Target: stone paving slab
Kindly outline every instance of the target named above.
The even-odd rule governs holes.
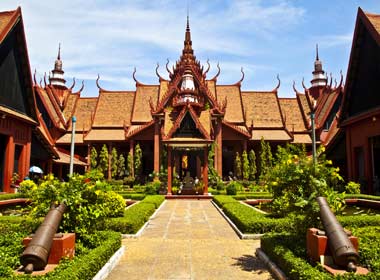
[[[234,231],[210,202],[206,200],[167,200],[165,204],[153,219],[149,223],[140,237],[136,239],[124,239],[122,244],[126,246],[126,251],[120,262],[110,274],[107,279],[111,280],[132,279],[273,279],[265,266],[255,255],[255,251],[260,245],[260,240],[240,240]]]

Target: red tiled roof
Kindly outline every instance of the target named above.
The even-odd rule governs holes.
[[[365,12],[364,13],[365,15],[373,26],[378,33],[380,34],[380,15],[378,14],[373,14]]]
[[[285,123],[286,126],[289,132],[298,132],[305,131],[306,129],[301,110],[299,106],[298,102],[296,98],[279,98],[279,100]]]
[[[67,151],[63,151],[58,149],[56,149],[57,153],[58,153],[59,159],[54,159],[55,164],[56,163],[65,164],[69,164],[70,162],[70,155]],[[84,166],[88,165],[87,162],[85,162],[76,157],[74,156],[73,160],[73,164],[75,165],[79,165]]]
[[[65,106],[63,110],[63,115],[66,121],[67,122],[68,122],[73,113],[73,108],[74,110],[75,104],[76,102],[79,97],[79,94],[69,94],[67,97]]]
[[[217,84],[216,89],[217,99],[219,103],[222,102],[227,98],[227,104],[226,111],[224,119],[229,122],[234,123],[244,123],[243,110],[241,95],[239,86],[231,85],[233,86],[218,86]]]
[[[56,143],[59,144],[71,144],[71,137],[72,133],[70,132],[68,132],[58,139],[57,139]],[[74,142],[77,144],[83,144],[83,137],[84,137],[82,133],[75,133]]]
[[[97,102],[97,98],[79,98],[75,107],[75,111],[73,112],[76,118],[76,131],[88,131],[91,129],[92,121],[92,117],[94,113]],[[71,120],[70,122],[68,130],[68,131],[72,131]]]
[[[304,133],[302,134],[293,134],[294,140],[290,143],[301,144],[311,144],[312,142],[310,135],[308,133]]]
[[[2,42],[11,29],[15,23],[15,21],[19,15],[20,11],[18,8],[17,10],[0,12],[0,43]]]
[[[272,92],[242,92],[243,103],[246,116],[246,124],[249,128],[253,123],[253,127],[262,128],[276,128],[283,127],[283,125],[280,108],[278,103],[277,96],[276,92],[270,91]]]
[[[151,99],[154,105],[155,103],[156,105],[159,91],[159,86],[144,86],[138,85],[136,89],[136,92],[133,106],[132,119],[132,123],[135,123],[148,122],[152,120],[150,104],[149,106],[149,103]]]
[[[108,128],[110,129],[92,129],[85,137],[85,141],[125,141],[125,130],[122,128],[118,129],[114,129]]]
[[[103,91],[101,90],[98,98],[98,102],[95,110],[95,114],[93,123],[92,127],[124,127],[124,125],[128,126],[130,125],[132,109],[135,92],[129,91],[112,92],[108,91]]]
[[[264,140],[275,141],[288,141],[292,140],[292,139],[288,133],[284,130],[279,129],[277,130],[273,129],[259,130],[254,130],[256,129],[252,130],[252,135],[251,140],[253,140],[260,141],[262,137]]]

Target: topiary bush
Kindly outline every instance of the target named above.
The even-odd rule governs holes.
[[[226,188],[226,191],[227,195],[235,195],[238,193],[236,192],[242,191],[243,187],[242,184],[237,181],[233,181],[229,182]]]

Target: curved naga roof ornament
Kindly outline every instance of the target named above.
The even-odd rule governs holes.
[[[342,87],[343,81],[343,75],[342,70],[340,70],[340,74],[341,78],[339,84],[337,88],[338,88]]]
[[[169,59],[167,59],[166,68],[166,69],[169,74],[169,78],[172,79],[173,75],[173,72],[171,72],[168,66],[169,64]]]
[[[137,80],[136,75],[135,77],[136,71],[136,67],[134,67],[133,78],[136,83],[136,87],[137,86],[141,85],[139,86],[145,85],[143,84]]]
[[[73,77],[73,83],[71,87],[68,89],[72,90],[74,88],[76,81],[75,82],[75,77]]]
[[[84,88],[84,80],[82,80],[82,85],[78,92],[80,94]]]
[[[159,63],[157,61],[157,66],[155,72],[156,70],[156,74],[158,77],[160,82],[163,81],[168,81],[160,75],[158,71],[159,67]]]
[[[216,81],[218,77],[220,74],[220,70],[219,61],[217,64],[218,71],[215,76],[211,79],[210,80]]]
[[[241,70],[242,76],[240,80],[234,84],[233,85],[237,86],[241,86],[242,81],[244,80],[245,74],[243,70],[243,67],[241,67]]]
[[[274,89],[271,91],[274,92],[278,91],[279,87],[280,89],[281,81],[279,77],[279,75],[278,73],[276,77],[278,81],[278,83]]]
[[[294,90],[296,94],[300,94],[300,92],[296,89],[295,85],[295,81],[293,81],[293,90]]]
[[[305,92],[308,92],[309,91],[305,85],[304,82],[304,76],[302,79],[302,87],[304,88]]]
[[[44,86],[46,87],[47,86],[46,75],[46,71],[44,74]]]
[[[36,71],[37,73],[36,69],[35,69],[33,77],[34,85],[37,85],[36,78]]]
[[[203,76],[205,78],[206,78],[206,74],[209,72],[210,68],[209,58],[208,60],[207,58],[207,62],[206,62],[208,66],[207,70],[204,71]]]
[[[98,76],[96,80],[96,84],[99,90],[101,91],[105,91],[99,84],[100,75],[98,73]]]

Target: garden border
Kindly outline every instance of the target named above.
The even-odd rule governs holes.
[[[273,262],[270,259],[261,248],[257,248],[256,251],[256,255],[262,262],[263,260],[264,265],[266,265],[269,270],[274,277],[279,280],[284,280],[288,279],[282,270]]]
[[[229,224],[239,237],[241,239],[252,239],[257,240],[261,238],[264,234],[245,234],[241,232],[238,228],[228,217],[218,205],[213,201],[210,202],[214,205],[214,206],[224,218]]]
[[[150,217],[147,221],[139,230],[136,234],[121,234],[122,238],[122,239],[139,238],[142,233],[148,225],[151,219],[155,218],[155,217],[160,209],[161,209],[166,202],[166,200],[164,200],[161,204]],[[135,203],[129,207],[133,207],[133,205],[137,205],[139,203]]]
[[[103,280],[107,278],[110,273],[115,267],[119,262],[121,258],[124,254],[125,250],[125,246],[123,244],[113,255],[102,268],[98,272],[92,279],[93,280]]]

